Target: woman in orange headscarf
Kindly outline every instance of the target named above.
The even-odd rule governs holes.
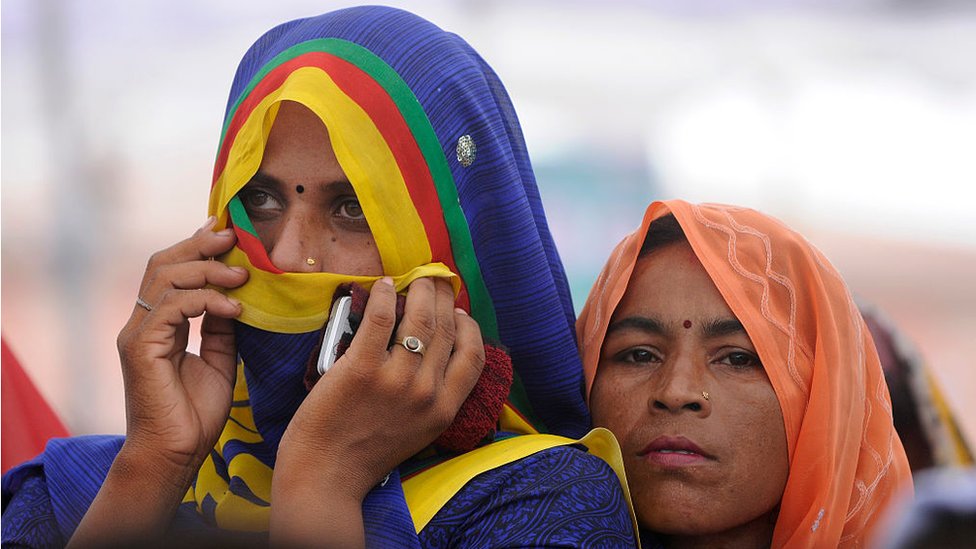
[[[628,478],[646,548],[659,541],[669,548],[696,542],[714,546],[831,547],[862,546],[895,493],[911,491],[911,478],[904,450],[893,426],[888,392],[872,339],[841,277],[817,249],[777,220],[747,208],[668,201],[651,204],[639,229],[619,243],[593,288],[577,324],[587,384],[587,393],[595,424],[610,428],[620,440]]]

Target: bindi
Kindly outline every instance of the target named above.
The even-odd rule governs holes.
[[[689,320],[685,320],[683,323],[683,327],[686,329],[690,329],[692,326],[692,322]]]
[[[306,190],[305,189],[303,185],[297,185],[295,189],[297,193],[301,194],[302,193]]]

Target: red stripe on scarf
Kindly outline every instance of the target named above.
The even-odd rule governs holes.
[[[330,76],[339,88],[365,111],[375,125],[390,149],[404,178],[410,196],[424,226],[433,260],[442,262],[453,272],[460,273],[455,261],[437,192],[426,161],[401,113],[385,89],[370,76],[350,62],[325,52],[309,52],[283,63],[268,73],[237,108],[228,127],[214,170],[214,184],[225,167],[230,147],[244,123],[256,107],[267,95],[280,87],[291,73],[306,66],[320,68]],[[470,300],[463,280],[457,301],[459,306],[470,310]],[[252,254],[247,253],[256,267],[258,262]]]

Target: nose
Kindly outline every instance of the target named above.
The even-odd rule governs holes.
[[[319,221],[300,208],[289,208],[284,214],[270,242],[265,241],[266,251],[273,265],[286,272],[322,272],[329,271],[330,261],[327,244],[332,236],[332,228],[327,224]]]
[[[707,366],[702,359],[697,362],[687,355],[681,355],[664,363],[652,377],[651,388],[648,401],[649,409],[652,414],[659,413],[671,414],[690,413],[706,417],[711,413],[711,404],[708,383]]]

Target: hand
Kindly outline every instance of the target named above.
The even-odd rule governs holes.
[[[291,421],[279,446],[272,490],[272,540],[298,542],[327,539],[313,531],[318,528],[328,529],[337,546],[361,544],[361,503],[368,492],[402,462],[434,441],[449,426],[479,377],[486,358],[478,324],[463,311],[454,309],[454,294],[448,280],[420,279],[411,283],[397,337],[416,336],[426,347],[423,355],[411,352],[399,344],[387,348],[395,321],[395,292],[388,278],[374,283],[361,325],[348,350],[316,384]],[[352,531],[344,538],[337,530]]]
[[[153,308],[149,311],[136,304],[129,320],[117,338],[125,385],[127,420],[127,438],[123,452],[153,456],[153,463],[167,470],[160,473],[187,483],[217,440],[229,413],[236,371],[236,355],[232,319],[240,314],[240,304],[206,285],[228,288],[240,286],[249,278],[245,270],[214,261],[212,257],[230,250],[237,240],[231,228],[213,233],[214,217],[189,238],[153,255],[148,264],[138,295]],[[189,318],[204,315],[201,328],[200,356],[186,352],[189,331]]]
[[[247,272],[209,259],[230,249],[237,240],[231,229],[213,232],[214,217],[191,237],[151,257],[138,294],[153,310],[136,305],[129,320],[117,338],[124,378],[127,416],[127,437],[94,501],[68,543],[72,547],[133,546],[163,536],[200,465],[218,438],[229,412],[236,372],[236,355],[232,319],[240,314],[241,305],[206,285],[228,288],[238,287],[248,279]],[[204,314],[200,356],[186,352],[190,319]]]

